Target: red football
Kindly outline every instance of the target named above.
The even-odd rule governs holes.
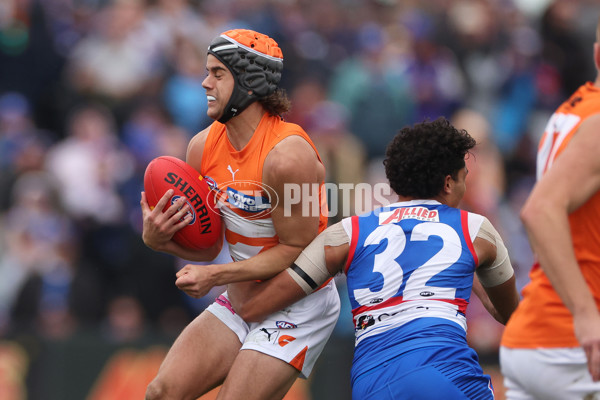
[[[154,207],[167,190],[173,189],[174,193],[170,200],[165,207],[165,210],[182,196],[186,197],[192,213],[192,218],[188,225],[175,233],[173,239],[182,246],[192,249],[203,249],[208,248],[215,244],[221,235],[221,217],[216,206],[216,200],[215,191],[211,189],[207,180],[197,171],[187,163],[177,158],[169,156],[161,156],[152,160],[147,167],[144,176],[144,188],[149,206]]]

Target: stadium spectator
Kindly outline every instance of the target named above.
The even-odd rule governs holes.
[[[347,110],[349,117],[349,130],[358,137],[367,151],[367,159],[370,161],[381,157],[383,150],[397,128],[413,121],[414,111],[413,93],[410,92],[410,82],[405,70],[405,66],[394,41],[395,37],[389,34],[380,26],[372,23],[362,25],[358,36],[360,50],[357,55],[341,62],[334,71],[330,85],[330,99],[344,106]]]

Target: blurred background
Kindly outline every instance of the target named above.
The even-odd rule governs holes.
[[[468,189],[462,208],[487,215],[500,232],[509,250],[520,288],[526,283],[532,256],[518,213],[533,183],[537,142],[553,109],[581,84],[596,77],[591,52],[600,8],[595,0],[39,0],[1,0],[0,5],[0,398],[4,400],[117,400],[140,399],[170,345],[184,326],[209,304],[222,288],[199,300],[189,299],[174,286],[175,272],[184,262],[150,250],[142,243],[139,201],[145,167],[157,155],[184,157],[188,140],[211,122],[206,117],[206,97],[201,85],[205,72],[206,47],[213,37],[230,28],[250,28],[272,36],[280,45],[285,58],[282,84],[294,104],[286,119],[302,125],[316,143],[327,167],[327,183],[385,183],[382,160],[386,145],[401,126],[443,115],[478,139],[476,156],[469,159]],[[297,382],[287,399],[350,399],[349,372],[353,348],[353,327],[347,302],[337,327],[310,380]],[[468,312],[468,337],[493,381],[499,399],[503,398],[502,381],[496,361],[501,328],[473,297]],[[342,299],[346,300],[343,278],[338,278]],[[331,223],[343,216],[339,211]]]

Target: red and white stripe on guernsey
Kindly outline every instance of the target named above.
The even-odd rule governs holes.
[[[463,234],[468,248],[473,257],[475,263],[475,267],[479,265],[478,257],[473,246],[473,242],[476,236],[483,221],[483,218],[479,215],[470,213],[464,210],[460,210],[461,214],[461,225],[463,230]],[[470,232],[476,233],[471,237]],[[470,226],[471,221],[473,223],[473,227]]]
[[[359,216],[354,216],[342,220],[342,225],[351,239],[349,249],[349,251],[345,267],[344,268],[344,273],[347,274],[349,267],[353,260],[358,240],[359,230]]]

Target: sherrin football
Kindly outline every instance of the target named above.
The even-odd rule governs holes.
[[[202,175],[187,163],[175,157],[167,156],[161,156],[152,160],[147,166],[144,177],[144,188],[149,206],[153,209],[167,190],[173,189],[174,193],[170,200],[165,207],[165,210],[182,196],[186,197],[192,217],[188,225],[176,232],[173,238],[178,244],[190,249],[206,249],[215,244],[221,235],[221,217],[216,206],[216,192],[212,190],[207,181]]]

